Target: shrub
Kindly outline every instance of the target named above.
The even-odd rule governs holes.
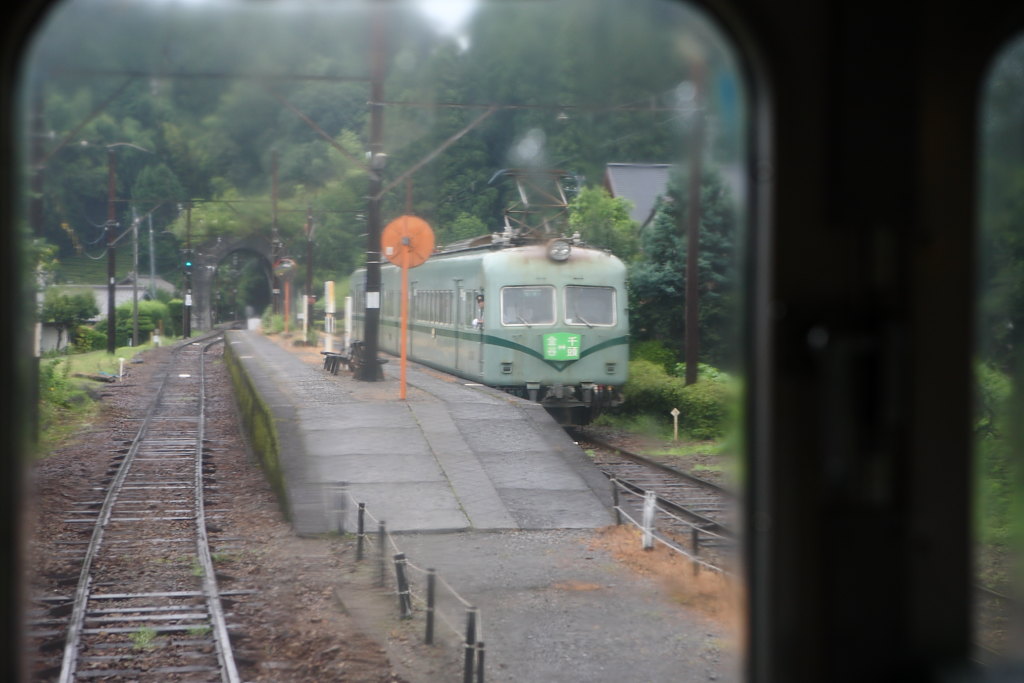
[[[734,399],[727,383],[706,379],[700,379],[693,384],[684,387],[682,393],[681,419],[684,430],[692,437],[698,439],[712,439],[722,437],[728,425]]]
[[[39,369],[40,400],[44,403],[63,408],[69,407],[72,402],[71,397],[74,391],[69,381],[70,366],[63,358],[54,361],[41,363]]]
[[[178,297],[167,302],[168,313],[169,317],[169,327],[165,328],[164,334],[170,336],[178,337],[182,336],[183,332],[184,301]]]
[[[75,335],[74,353],[86,353],[92,351],[104,350],[106,347],[106,333],[98,330],[90,326],[83,325],[78,328]]]
[[[716,382],[722,382],[731,381],[730,376],[726,372],[705,363],[698,363],[698,379]],[[686,362],[676,363],[670,368],[670,374],[676,377],[685,378],[686,374],[687,363]]]
[[[268,307],[265,311],[261,319],[261,323],[264,333],[271,334],[278,334],[284,331],[284,320],[283,316],[272,312],[272,308]]]
[[[169,305],[161,301],[141,300],[138,303],[138,317],[139,339],[130,345],[138,346],[150,339],[153,332],[159,329],[167,330],[173,328]],[[127,346],[134,330],[133,307],[132,302],[125,302],[117,307],[116,346]]]
[[[976,437],[984,439],[997,438],[1000,434],[1000,418],[1006,414],[1008,401],[1011,393],[1011,381],[1007,375],[991,365],[984,363],[975,363],[976,404],[974,429]]]
[[[672,349],[666,346],[662,341],[656,340],[648,340],[632,343],[630,347],[630,359],[636,361],[649,361],[661,367],[668,373],[676,363],[677,359],[676,352]]]
[[[684,384],[682,380],[669,376],[661,365],[649,360],[636,360],[629,363],[629,378],[623,389],[624,401],[622,408],[623,412],[634,414],[652,414],[661,415],[682,403],[682,391]]]
[[[684,379],[669,374],[657,363],[647,360],[638,360],[630,362],[629,379],[623,389],[624,399],[622,411],[631,414],[649,414],[663,418],[673,407],[681,411],[680,426],[692,439],[714,439],[724,435],[734,414],[737,398],[733,383],[726,374],[708,366],[708,371],[694,384],[686,386]]]

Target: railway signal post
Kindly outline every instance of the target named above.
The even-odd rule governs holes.
[[[381,242],[383,254],[389,261],[402,268],[400,318],[400,399],[405,400],[407,393],[406,382],[408,310],[408,270],[425,262],[433,251],[435,243],[433,232],[428,223],[422,219],[411,215],[403,215],[387,225],[381,235]]]

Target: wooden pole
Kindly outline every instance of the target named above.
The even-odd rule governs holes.
[[[697,382],[700,343],[699,338],[699,234],[701,222],[701,191],[702,159],[704,139],[703,130],[703,116],[704,66],[703,61],[698,58],[694,65],[695,104],[696,108],[692,127],[687,230],[687,258],[685,292],[686,309],[685,318],[685,359],[686,363],[685,384],[689,385]]]

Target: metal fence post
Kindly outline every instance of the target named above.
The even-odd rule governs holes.
[[[395,566],[397,591],[398,592],[400,613],[402,619],[407,619],[412,616],[412,612],[410,590],[405,571],[406,563],[406,557],[404,553],[396,553],[393,558]]]
[[[484,683],[485,678],[484,674],[485,658],[485,646],[483,641],[478,641],[476,648],[476,656],[477,660],[476,675],[476,683]]]
[[[616,525],[622,525],[622,517],[620,509],[620,502],[617,478],[613,476],[609,478],[612,490],[613,506],[615,514]]]
[[[475,651],[476,647],[476,607],[467,607],[466,614],[466,629],[465,642],[463,683],[473,683]]]
[[[332,507],[336,517],[336,531],[340,534],[344,534],[345,529],[346,497],[346,482],[335,482],[330,486],[333,493]]]
[[[426,621],[425,644],[433,645],[434,635],[435,602],[436,580],[436,573],[435,569],[431,568],[427,570],[427,596]]]
[[[380,521],[378,525],[378,543],[379,547],[378,558],[379,571],[378,580],[378,586],[382,588],[385,584],[385,574],[386,568],[385,556],[386,526],[384,521]]]
[[[362,561],[364,554],[365,530],[365,515],[366,505],[363,501],[358,504],[357,527],[357,548],[356,561]]]

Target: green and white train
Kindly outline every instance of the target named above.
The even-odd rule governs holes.
[[[409,270],[407,358],[477,383],[495,387],[540,403],[563,425],[586,425],[604,408],[621,403],[620,389],[627,379],[629,332],[624,264],[609,252],[584,246],[577,239],[563,238],[517,244],[494,236],[435,253],[424,264]],[[388,264],[381,266],[379,349],[400,356],[401,268]],[[352,337],[362,339],[365,298],[365,268],[352,276]]]

